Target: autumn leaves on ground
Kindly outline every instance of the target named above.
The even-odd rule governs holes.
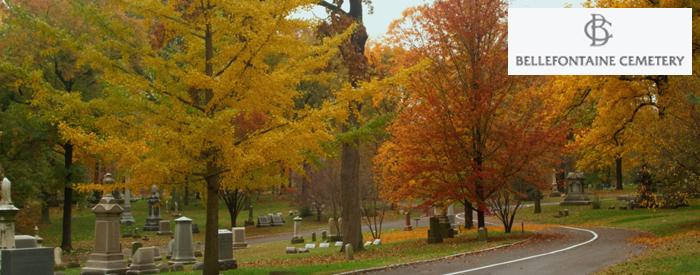
[[[698,205],[700,174],[700,81],[694,76],[635,76],[515,77],[507,75],[507,0],[438,0],[408,10],[392,24],[384,40],[369,40],[362,14],[373,7],[369,0],[331,1],[307,0],[263,1],[168,1],[6,0],[0,2],[0,157],[5,176],[12,180],[13,202],[21,209],[16,231],[31,235],[36,224],[50,246],[61,246],[68,255],[81,261],[92,249],[94,218],[88,209],[102,193],[127,189],[147,196],[151,184],[161,187],[164,210],[174,211],[176,204],[201,227],[203,273],[218,274],[218,229],[244,225],[250,210],[256,216],[280,212],[304,216],[304,227],[325,228],[329,217],[342,219],[343,244],[351,244],[357,255],[350,261],[338,249],[314,250],[308,254],[284,254],[288,241],[269,241],[235,253],[242,272],[261,273],[284,270],[300,273],[331,273],[429,259],[540,237],[538,224],[566,224],[623,227],[653,234],[636,241],[649,245],[647,252],[603,272],[626,273],[697,271]],[[427,221],[413,231],[403,232],[403,219],[446,215],[451,204],[466,212],[466,223],[456,238],[427,246]],[[555,218],[563,207],[540,204],[552,189],[566,192],[568,172],[583,171],[586,185],[596,206],[567,207],[571,215]],[[595,7],[698,8],[699,2],[690,0],[598,0],[585,3]],[[249,236],[273,236],[292,232],[290,216],[285,226],[273,229],[246,228]],[[490,228],[487,242],[477,241],[476,228],[487,226],[487,220],[504,225]],[[325,8],[323,18],[309,19],[297,14],[312,7]],[[133,211],[141,223],[145,217],[145,202],[135,202]],[[383,239],[383,245],[364,248],[365,240]],[[113,173],[116,184],[102,184],[104,173]],[[693,14],[694,32],[700,31],[700,16]],[[530,225],[522,234],[517,226],[522,222]],[[618,195],[628,195],[628,202],[615,200]],[[537,207],[521,208],[532,201]]]

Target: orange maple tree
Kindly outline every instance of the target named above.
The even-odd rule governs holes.
[[[548,98],[545,90],[539,88],[546,79],[508,77],[507,72],[507,44],[506,7],[504,2],[496,0],[444,0],[406,11],[404,20],[394,23],[391,42],[406,48],[419,59],[428,60],[429,64],[425,71],[414,75],[406,86],[406,95],[395,120],[389,128],[391,139],[381,147],[375,161],[385,197],[394,200],[416,199],[427,205],[442,205],[455,201],[464,202],[466,210],[475,205],[479,227],[485,227],[484,213],[487,209],[487,200],[500,191],[515,191],[515,183],[525,182],[534,185],[544,185],[544,174],[551,172],[566,141],[567,123],[556,116],[557,102]]]

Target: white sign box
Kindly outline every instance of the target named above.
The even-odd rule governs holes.
[[[692,9],[687,8],[679,9],[607,9],[561,8],[540,9],[528,8],[510,8],[508,18],[508,67],[509,75],[692,75]]]

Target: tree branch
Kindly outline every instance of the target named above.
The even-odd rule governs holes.
[[[342,10],[342,8],[334,4],[328,2],[324,0],[320,0],[317,4],[330,10],[333,12],[339,13],[344,15],[347,16],[349,15],[346,11]]]

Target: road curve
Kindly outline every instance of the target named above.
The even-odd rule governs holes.
[[[641,247],[628,243],[627,239],[635,236],[639,233],[622,229],[600,228],[589,229],[565,227],[554,227],[545,230],[533,240],[508,248],[493,250],[452,259],[416,265],[404,266],[398,268],[374,272],[378,274],[445,274],[449,275],[466,274],[587,274],[593,273],[615,263],[623,261],[632,255],[640,251]]]

